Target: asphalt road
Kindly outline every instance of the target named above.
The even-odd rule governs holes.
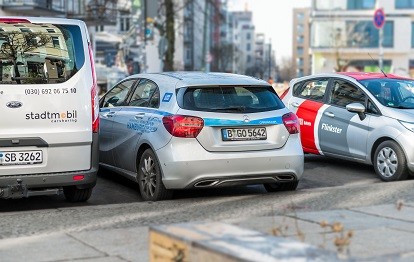
[[[87,203],[70,203],[66,202],[63,196],[44,196],[15,200],[0,200],[0,212],[57,208],[83,206],[90,206],[139,202],[143,201],[138,190],[138,185],[127,179],[115,173],[108,170],[100,171],[97,185],[94,189],[93,195]],[[305,155],[305,171],[303,177],[298,186],[298,191],[319,188],[360,185],[365,185],[382,182],[377,178],[371,166],[313,155]],[[214,197],[245,196],[257,194],[267,194],[263,186],[248,186],[233,188],[190,190],[175,191],[174,200],[192,199]]]
[[[87,203],[66,203],[63,196],[47,196],[13,200],[0,200],[0,261],[22,261],[29,259],[35,261],[68,261],[75,258],[86,258],[82,261],[148,261],[148,227],[153,225],[190,222],[211,222],[216,221],[255,228],[259,226],[268,229],[274,226],[274,217],[283,217],[294,212],[298,214],[313,214],[306,211],[333,210],[347,212],[355,208],[364,208],[373,205],[388,204],[392,207],[398,201],[414,202],[414,180],[389,183],[384,183],[377,178],[371,166],[310,155],[305,157],[305,173],[296,191],[290,192],[267,193],[262,186],[249,186],[234,188],[182,191],[177,192],[173,200],[156,202],[143,202],[137,190],[137,185],[111,172],[101,172],[97,185],[91,198]],[[320,221],[329,219],[329,213],[321,211]],[[372,246],[377,247],[378,235],[373,234]],[[382,235],[379,241],[388,241]],[[393,244],[397,238],[390,238]],[[15,254],[20,254],[17,260]],[[85,250],[94,254],[90,255]]]
[[[87,203],[67,203],[62,195],[58,196],[41,196],[24,199],[10,200],[0,200],[0,212],[18,211],[85,206],[91,206],[143,202],[138,190],[138,185],[127,179],[117,174],[107,170],[103,170],[99,174],[98,182],[90,199]],[[384,183],[378,178],[377,178],[372,167],[367,165],[313,155],[305,155],[305,171],[302,179],[299,184],[297,191],[309,190],[317,188],[336,187],[340,186],[345,187],[350,187],[358,185],[368,185],[376,183]],[[268,194],[262,185],[231,188],[188,190],[176,191],[174,195],[174,201],[178,201],[186,199],[192,199],[214,197],[245,196],[261,194]]]
[[[86,203],[66,203],[63,196],[46,196],[15,200],[0,200],[0,239],[5,238],[46,233],[61,231],[65,232],[115,228],[126,228],[134,226],[146,226],[154,224],[163,224],[193,221],[216,221],[286,213],[292,210],[311,211],[364,206],[387,203],[394,203],[398,200],[414,201],[412,190],[414,186],[414,180],[389,183],[381,182],[376,176],[371,166],[317,156],[307,155],[305,159],[305,172],[297,190],[292,192],[267,193],[262,186],[248,186],[242,187],[184,191],[178,191],[175,195],[173,200],[157,202],[143,202],[137,190],[137,185],[111,172],[105,171],[100,174],[98,183],[90,200]]]

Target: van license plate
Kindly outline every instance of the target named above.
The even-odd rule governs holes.
[[[4,152],[0,152],[0,165],[23,165],[38,164],[43,162],[43,155],[41,150],[36,150],[32,151],[22,151]]]
[[[263,128],[232,128],[222,129],[222,137],[223,141],[235,141],[254,140],[263,140],[267,139],[267,135],[266,128],[262,127]]]

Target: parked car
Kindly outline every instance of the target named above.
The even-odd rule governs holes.
[[[414,80],[390,74],[380,73],[337,73],[314,75],[291,80],[289,90],[283,98],[284,103],[298,116],[301,128],[301,140],[304,152],[329,156],[370,164],[374,165],[374,170],[383,181],[392,181],[406,179],[408,175],[414,173]]]
[[[296,116],[286,108],[273,89],[267,82],[246,76],[220,73],[178,72],[152,74],[141,74],[130,76],[113,87],[100,101],[100,119],[101,123],[100,144],[100,164],[138,183],[143,200],[153,201],[171,198],[173,189],[218,187],[253,184],[263,184],[268,191],[295,190],[303,172],[304,159],[299,137],[299,124]]]
[[[0,198],[18,198],[39,195],[61,194],[61,190],[69,201],[85,201],[89,198],[96,183],[96,175],[98,168],[98,150],[99,110],[91,44],[85,23],[77,20],[49,18],[0,17],[0,110],[1,114],[0,135]]]

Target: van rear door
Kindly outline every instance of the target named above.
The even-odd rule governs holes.
[[[54,19],[44,21],[40,18],[35,18],[28,20],[9,20],[0,17],[0,111],[1,115],[0,128],[0,176],[36,173],[51,173],[87,170],[91,168],[92,125],[95,107],[95,88],[94,73],[86,27],[82,21]]]

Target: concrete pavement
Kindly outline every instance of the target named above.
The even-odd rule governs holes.
[[[346,260],[365,261],[414,261],[414,202],[404,203],[400,203],[343,209],[308,212],[302,212],[293,207],[284,215],[228,219],[220,221],[269,234],[273,234],[311,244],[328,250],[337,251],[334,241],[336,237],[350,243],[339,255]],[[0,261],[116,261],[148,261],[148,227],[132,227],[126,228],[100,229],[90,229],[83,231],[66,231],[13,238],[1,235],[0,244]],[[67,217],[75,223],[77,218]],[[332,232],[332,226],[336,227],[336,232]]]

